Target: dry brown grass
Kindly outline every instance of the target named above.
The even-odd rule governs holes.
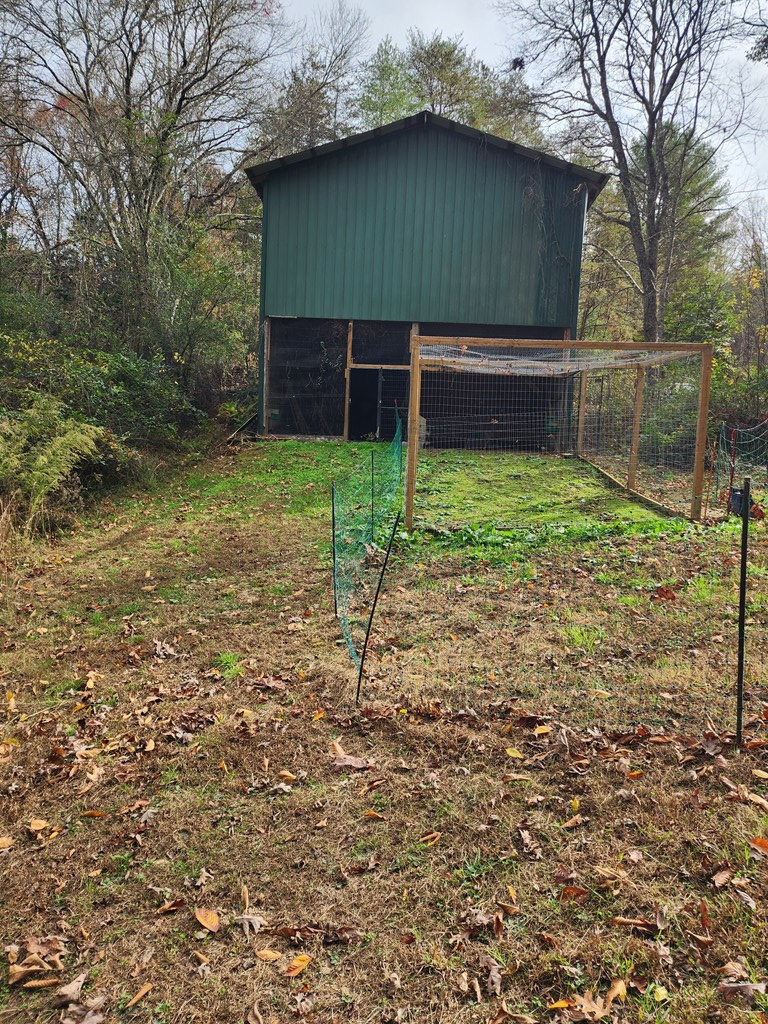
[[[747,795],[764,793],[765,746],[736,754],[727,735],[703,737],[701,714],[667,715],[664,736],[656,728],[617,734],[590,726],[590,709],[636,709],[621,684],[686,686],[728,668],[724,645],[713,640],[729,621],[729,604],[718,591],[703,609],[686,582],[713,571],[732,572],[717,544],[661,544],[654,553],[631,541],[582,551],[564,548],[535,557],[524,574],[421,555],[423,568],[401,552],[382,604],[362,709],[352,707],[353,673],[333,620],[322,516],[288,516],[266,490],[247,510],[225,495],[161,513],[153,502],[120,508],[39,556],[23,585],[21,618],[0,632],[0,671],[9,699],[2,745],[2,828],[14,843],[0,861],[3,945],[55,933],[65,943],[63,981],[88,970],[86,992],[104,992],[107,1021],[210,1022],[367,1021],[491,1022],[506,1009],[541,1022],[578,1019],[577,998],[625,979],[630,995],[610,1012],[619,1021],[760,1021],[760,1010],[731,1006],[717,993],[719,967],[742,956],[754,982],[765,980],[768,864],[748,840],[768,834],[768,814]],[[59,1016],[49,991],[0,988],[0,1021],[54,1021]],[[674,600],[652,600],[654,582],[676,577],[681,583]],[[193,915],[195,906],[217,912],[221,929],[207,935]],[[363,770],[335,765],[334,743],[371,766]],[[300,951],[314,959],[295,980],[282,973]],[[224,460],[208,468],[212,479],[225,480],[233,468]],[[153,987],[133,1008],[121,1009],[147,983]],[[256,956],[265,947],[283,954],[274,964]],[[245,905],[259,933],[244,934]],[[762,742],[766,723],[756,723],[748,735]],[[27,827],[33,816],[49,822],[35,834]],[[646,925],[621,925],[616,918],[646,920]],[[642,570],[652,582],[629,584]]]

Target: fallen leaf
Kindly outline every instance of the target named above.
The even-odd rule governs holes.
[[[767,812],[768,810],[768,801],[760,795],[753,792],[747,792],[747,800],[757,805]]]
[[[535,728],[534,733],[537,737],[538,736],[546,735],[552,732],[552,727],[548,725],[540,725]]]
[[[195,908],[195,916],[199,923],[210,932],[215,933],[219,931],[220,927],[220,916],[214,911],[203,908]]]
[[[8,986],[18,984],[25,980],[32,975],[37,973],[53,970],[38,954],[33,954],[28,956],[20,963],[14,963],[9,965],[7,982]]]
[[[506,754],[510,757],[516,759],[524,759],[524,756],[518,749],[511,747],[506,748]]]
[[[364,817],[371,819],[385,821],[385,816],[376,811],[372,809],[369,809],[364,812]]]
[[[305,970],[305,968],[312,962],[313,957],[307,954],[299,954],[288,966],[283,972],[283,975],[287,977],[295,977]]]
[[[261,960],[269,963],[274,962],[282,958],[283,954],[279,951],[267,948],[256,951],[256,956]]]
[[[137,992],[129,1002],[125,1004],[124,1009],[127,1009],[135,1005],[145,997],[152,989],[154,987],[152,983],[145,983]]]
[[[156,910],[156,915],[161,915],[181,909],[186,905],[184,898],[177,898],[169,902],[168,902]]]
[[[264,1024],[264,1019],[259,1010],[258,1002],[255,1002],[248,1012],[246,1019],[246,1024]]]
[[[8,836],[0,836],[0,851],[9,849],[14,845],[14,841],[12,837]]]
[[[370,762],[362,758],[344,754],[336,756],[334,760],[334,766],[340,768],[352,768],[358,770],[368,770],[374,767]]]
[[[768,856],[768,840],[758,837],[749,840],[749,846],[755,851],[764,856]]]
[[[255,935],[264,928],[266,928],[268,924],[267,920],[260,915],[255,913],[246,913],[235,918],[235,922],[242,926],[246,938],[249,934],[251,929]]]
[[[583,823],[583,818],[581,814],[577,814],[561,825],[565,829],[571,829],[577,827]]]
[[[736,890],[737,895],[751,910],[755,911],[758,909],[755,901],[751,895],[742,889],[737,887]]]
[[[86,971],[79,975],[70,983],[59,988],[54,995],[54,1005],[62,1006],[79,1001],[82,988],[84,983],[87,978],[88,972]]]
[[[571,901],[581,903],[585,902],[589,895],[587,890],[579,886],[567,885],[561,891],[558,898],[562,902],[567,902]]]
[[[572,1005],[570,1001],[566,999],[560,999],[553,1003],[547,1005],[547,1010],[563,1009],[567,1008]]]
[[[711,879],[712,884],[717,888],[721,888],[727,884],[734,876],[734,872],[729,869],[722,869],[714,874]]]
[[[81,1002],[70,1003],[60,1018],[61,1024],[101,1024],[106,1018],[104,1013],[100,1012],[106,1001],[106,995],[101,993],[90,996]]]
[[[749,975],[745,965],[737,961],[730,961],[722,967],[717,969],[717,973],[722,975],[725,981],[733,981],[748,980]]]
[[[617,999],[623,1003],[626,1001],[627,993],[626,984],[623,979],[613,979],[605,998],[606,1007],[610,1007],[613,1002]]]
[[[418,841],[428,847],[430,847],[436,844],[442,836],[442,832],[434,831],[423,835]]]
[[[721,982],[718,987],[718,992],[722,995],[726,1002],[732,1003],[737,1002],[747,1007],[753,1006],[755,995],[764,995],[766,992],[766,983],[752,983],[741,981],[743,982]]]
[[[32,818],[28,826],[29,830],[35,833],[39,833],[48,827],[50,823],[46,820],[41,818]]]

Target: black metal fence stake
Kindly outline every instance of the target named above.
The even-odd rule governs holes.
[[[741,515],[742,519],[738,629],[737,703],[736,732],[736,743],[738,748],[742,747],[743,731],[743,701],[745,658],[745,641],[748,541],[751,506],[751,478],[747,477],[744,481],[741,499]]]
[[[375,530],[375,477],[374,458],[375,452],[373,449],[371,452],[371,539],[373,544]]]
[[[386,571],[396,533],[399,525],[400,518],[400,514],[398,511],[389,540],[384,562],[375,594],[367,627],[365,639],[361,654],[356,694],[356,706],[359,705],[361,690],[364,666],[372,624],[384,576]]]
[[[336,553],[336,529],[335,500],[335,481],[333,481],[331,486],[332,506],[332,534],[333,580],[334,608],[334,614],[338,616],[337,574]]]

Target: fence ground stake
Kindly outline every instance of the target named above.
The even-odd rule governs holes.
[[[356,705],[359,704],[362,683],[363,671],[372,624],[383,580],[385,574],[394,540],[399,524],[400,518],[400,514],[398,511],[390,537],[383,566],[379,579],[367,627],[363,649],[361,654],[356,694]]]
[[[335,481],[331,484],[332,508],[332,546],[333,568],[333,583],[334,605],[334,614],[338,616],[337,580],[336,551],[335,534],[336,536],[335,507]]]
[[[737,704],[736,729],[736,743],[738,748],[742,747],[743,733],[743,701],[745,658],[745,637],[747,578],[748,540],[751,506],[751,478],[747,477],[744,481],[741,500],[741,515],[742,519],[738,630]]]

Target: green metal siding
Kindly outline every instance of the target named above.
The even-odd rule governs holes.
[[[327,318],[574,327],[587,192],[577,175],[513,153],[506,153],[440,127],[421,127],[281,169],[264,182],[263,264],[264,315]]]

